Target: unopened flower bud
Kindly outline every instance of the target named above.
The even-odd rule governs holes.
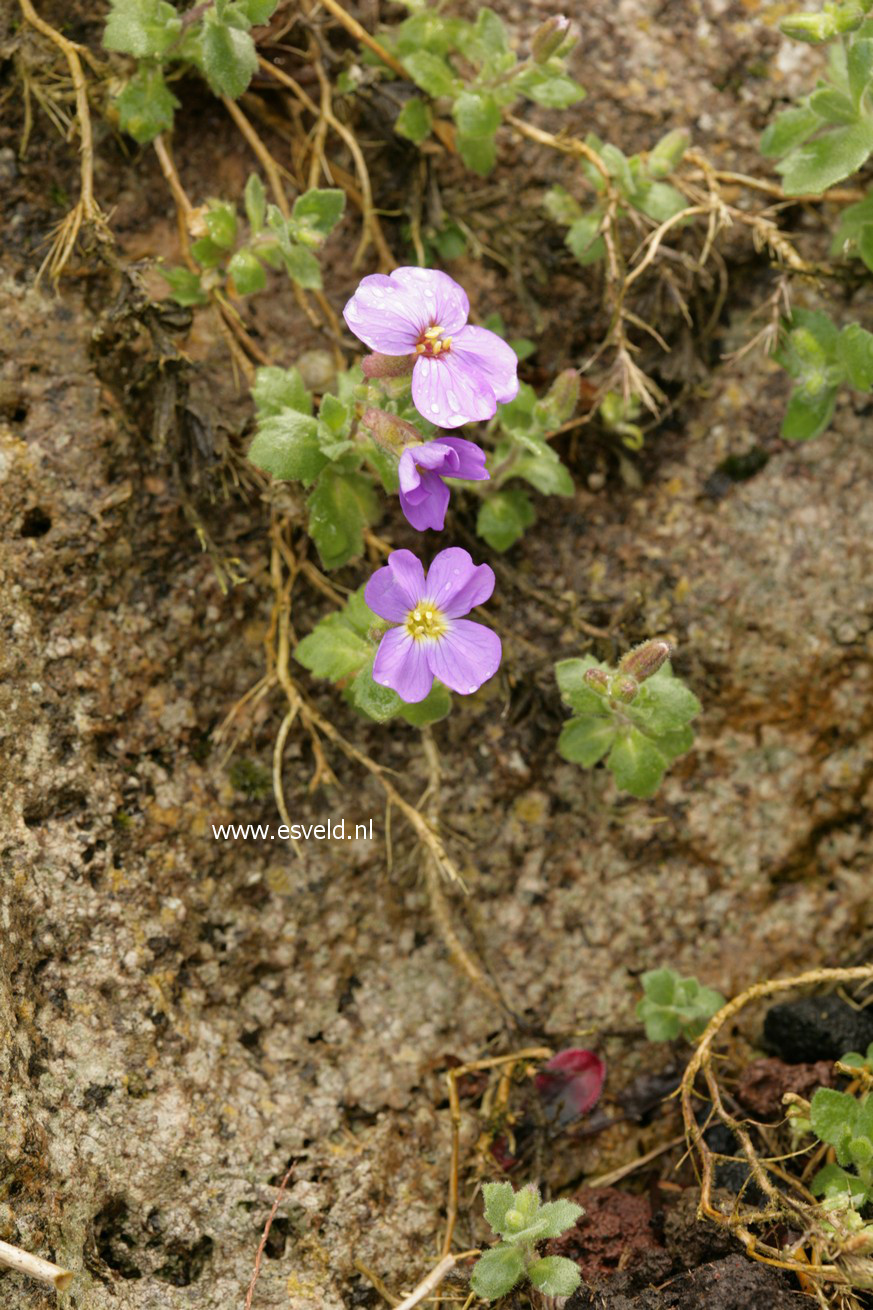
[[[413,425],[397,416],[375,408],[367,408],[361,418],[361,424],[368,429],[379,446],[393,454],[399,455],[405,447],[411,444],[422,445],[422,436]]]
[[[545,398],[546,406],[558,424],[564,423],[571,418],[574,413],[579,400],[580,386],[580,378],[578,373],[575,369],[569,368],[561,372],[554,381]]]
[[[586,683],[595,691],[599,694],[605,696],[609,693],[610,685],[610,680],[608,675],[604,670],[597,668],[591,668],[584,672],[583,677]]]
[[[856,0],[847,0],[834,12],[833,19],[837,33],[844,33],[857,30],[864,20],[866,10],[869,9],[869,4],[863,4]]]
[[[553,15],[542,23],[535,32],[531,44],[531,51],[533,62],[540,65],[547,62],[561,47],[569,35],[570,23],[569,19],[563,15]]]
[[[631,703],[639,691],[639,684],[634,677],[626,676],[619,676],[612,681],[611,694],[613,698],[625,703]]]
[[[662,640],[652,640],[644,643],[627,653],[620,661],[619,668],[622,673],[627,674],[638,682],[642,682],[656,673],[669,658],[671,651],[670,643]]]
[[[817,14],[809,13],[802,13],[790,15],[780,21],[779,26],[783,34],[791,38],[809,43],[818,44],[828,40],[836,34],[836,25],[832,15],[826,12]]]
[[[362,371],[368,379],[390,378],[411,374],[415,359],[414,355],[391,356],[374,353],[363,358],[361,362]]]

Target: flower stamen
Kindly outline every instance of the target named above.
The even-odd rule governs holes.
[[[444,330],[439,324],[434,324],[423,331],[419,340],[415,347],[415,354],[420,355],[425,355],[429,357],[436,357],[449,351],[452,343],[452,337],[443,337]]]
[[[408,634],[416,641],[436,639],[444,633],[447,627],[446,619],[436,606],[429,600],[422,600],[413,609],[408,612],[404,626]]]

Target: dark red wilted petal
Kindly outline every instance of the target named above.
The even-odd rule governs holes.
[[[504,1172],[508,1172],[517,1167],[518,1159],[510,1152],[508,1140],[504,1135],[493,1140],[490,1148],[490,1152],[495,1161]]]
[[[552,1116],[562,1126],[567,1124],[587,1113],[595,1106],[601,1095],[606,1073],[605,1064],[595,1052],[585,1049],[572,1048],[560,1052],[551,1059],[535,1077],[535,1085],[543,1100],[550,1107]]]

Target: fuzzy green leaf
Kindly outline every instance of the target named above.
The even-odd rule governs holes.
[[[856,122],[858,117],[857,109],[850,97],[833,87],[819,87],[809,96],[809,107],[825,122],[838,125],[848,125]]]
[[[264,225],[266,212],[266,198],[264,185],[259,175],[252,172],[247,181],[244,193],[244,203],[249,226],[253,235],[257,235],[262,229]]]
[[[284,409],[280,413],[262,420],[247,456],[251,462],[281,480],[298,480],[309,486],[328,462],[320,449],[317,437],[317,420],[291,409]]]
[[[585,89],[567,75],[559,66],[549,63],[524,69],[512,82],[513,88],[530,100],[545,107],[563,109],[581,101],[586,95]]]
[[[700,702],[682,682],[662,667],[643,683],[630,708],[630,713],[651,735],[658,736],[663,733],[669,734],[682,728],[701,711]]]
[[[482,1254],[476,1263],[471,1274],[471,1286],[476,1295],[489,1302],[506,1295],[520,1280],[525,1268],[524,1256],[517,1248],[510,1245],[502,1244]]]
[[[687,207],[688,202],[677,189],[664,182],[653,182],[642,187],[634,194],[633,201],[634,207],[658,223],[664,222],[678,214]]]
[[[228,266],[228,272],[238,293],[244,296],[257,293],[266,287],[266,272],[260,262],[251,250],[243,247],[233,255]]]
[[[576,490],[570,473],[557,456],[549,448],[548,455],[537,456],[527,455],[516,461],[511,470],[511,476],[523,479],[543,494],[549,495],[572,496]]]
[[[834,1163],[826,1165],[815,1174],[809,1187],[814,1196],[825,1196],[825,1199],[849,1205],[858,1210],[868,1201],[868,1190],[857,1176],[849,1173]]]
[[[486,1220],[494,1232],[499,1234],[504,1231],[506,1214],[513,1207],[515,1194],[511,1184],[507,1182],[501,1183],[489,1183],[483,1184],[484,1212]]]
[[[396,715],[401,709],[403,702],[396,692],[375,682],[372,677],[372,666],[373,660],[372,654],[364,668],[360,671],[349,689],[348,697],[355,708],[372,720],[383,723]]]
[[[308,533],[315,543],[324,567],[330,569],[338,568],[363,552],[363,529],[377,520],[379,504],[370,478],[363,474],[352,472],[339,472],[330,467],[324,470],[307,502],[309,514]],[[325,459],[319,450],[319,458]]]
[[[851,1095],[828,1088],[819,1088],[814,1092],[810,1105],[810,1120],[814,1131],[819,1140],[834,1146],[840,1164],[848,1164],[847,1146],[852,1134],[856,1112],[856,1103]]]
[[[855,322],[845,327],[840,334],[838,346],[838,356],[845,368],[848,380],[853,388],[863,391],[870,391],[873,387],[873,335]]]
[[[606,666],[598,663],[593,656],[588,655],[581,658],[573,658],[560,661],[555,666],[556,679],[564,702],[581,715],[607,715],[609,711],[605,700],[584,678],[585,671],[591,668],[601,668],[606,670]]]
[[[181,19],[172,5],[162,0],[112,0],[112,7],[106,22],[103,37],[104,48],[125,53],[138,58],[161,57],[177,39],[181,31]]]
[[[607,766],[613,774],[618,787],[641,799],[651,797],[657,789],[668,762],[651,739],[635,729],[630,729],[617,738],[607,759]]]
[[[257,68],[257,52],[251,36],[239,28],[217,21],[214,11],[207,11],[203,25],[200,42],[202,65],[211,88],[216,95],[225,95],[232,99],[238,99],[247,88]]]
[[[224,202],[213,202],[204,214],[204,220],[209,238],[219,247],[224,250],[231,249],[235,244],[237,228],[237,216],[233,206]]]
[[[282,251],[283,264],[292,280],[304,289],[319,290],[322,286],[322,279],[320,266],[316,257],[312,252],[301,245],[292,245]]]
[[[654,1042],[663,1042],[672,1041],[679,1037],[680,1029],[680,1021],[678,1016],[674,1011],[654,1006],[643,999],[637,1006],[637,1015],[644,1023],[647,1040]]]
[[[279,0],[237,0],[238,6],[253,26],[265,25],[276,10]]]
[[[158,271],[170,288],[171,298],[178,304],[185,307],[207,304],[208,298],[201,285],[200,276],[194,271],[181,267],[167,269],[159,266]]]
[[[116,101],[121,129],[139,143],[147,143],[160,133],[172,129],[174,112],[180,103],[167,87],[160,69],[142,66],[137,73],[127,84]]]
[[[543,1204],[540,1208],[537,1218],[548,1222],[543,1235],[548,1238],[556,1238],[575,1225],[576,1221],[585,1213],[582,1207],[568,1200],[563,1199]],[[558,1294],[570,1294],[568,1293],[554,1293]]]
[[[458,97],[453,108],[453,116],[462,135],[474,137],[493,136],[500,124],[501,118],[500,108],[492,95],[488,93],[477,93],[464,91]]]
[[[571,224],[565,237],[565,243],[582,266],[586,266],[604,258],[606,251],[605,241],[600,234],[602,215],[598,212],[583,215]]]
[[[807,193],[820,194],[862,167],[873,149],[873,123],[865,119],[854,125],[835,129],[822,136],[795,149],[777,165],[777,171],[782,174],[784,191],[790,196]]]
[[[312,399],[304,384],[301,374],[295,367],[285,369],[274,366],[268,366],[257,369],[252,390],[252,395],[259,414],[263,417],[276,415],[285,409],[291,409],[306,415],[312,415]]]
[[[493,549],[503,552],[509,549],[535,520],[535,512],[526,493],[517,488],[501,490],[484,501],[478,512],[476,531]]]
[[[818,395],[810,397],[800,388],[795,388],[791,394],[781,428],[782,438],[793,441],[804,441],[812,439],[821,434],[830,424],[836,405],[837,387],[823,389]]]
[[[799,146],[820,127],[821,121],[816,113],[805,103],[782,112],[768,125],[761,138],[759,147],[762,155],[769,158],[777,158],[785,155]]]
[[[868,90],[873,72],[873,40],[856,38],[848,49],[846,61],[849,91],[856,112],[859,110],[864,93]]]
[[[431,690],[427,697],[422,702],[402,704],[399,713],[404,720],[413,726],[423,726],[437,722],[447,717],[451,710],[452,705],[450,692],[443,684],[435,681]]]
[[[678,974],[671,969],[664,968],[643,972],[640,981],[646,998],[657,1005],[670,1006],[676,997],[677,983],[681,981]]]
[[[570,1297],[581,1284],[581,1273],[575,1262],[564,1257],[548,1256],[533,1262],[528,1268],[527,1272],[532,1285],[544,1295],[558,1297]]]
[[[338,681],[356,674],[373,659],[373,645],[351,627],[343,613],[332,613],[320,621],[311,633],[300,641],[294,651],[294,658],[317,677]]]
[[[445,60],[425,49],[421,49],[403,57],[403,63],[414,82],[432,97],[450,96],[454,94],[459,84],[454,73]]]
[[[331,233],[343,214],[345,205],[345,194],[341,189],[331,188],[312,188],[297,198],[292,209],[292,219],[301,230],[301,235],[315,239],[320,243]]]
[[[432,115],[429,107],[420,97],[411,97],[404,105],[397,117],[394,124],[394,130],[400,135],[418,145],[430,135],[432,128]]]
[[[564,725],[559,736],[557,747],[559,754],[568,761],[586,767],[591,767],[606,755],[615,742],[618,726],[612,715],[606,716],[572,718]]]
[[[496,141],[494,137],[478,136],[471,137],[458,134],[456,138],[457,149],[466,166],[481,176],[487,176],[493,168],[497,158]]]

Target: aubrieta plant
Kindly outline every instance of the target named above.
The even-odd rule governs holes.
[[[563,757],[588,769],[604,759],[618,787],[641,799],[654,794],[669,764],[693,745],[692,719],[701,711],[698,699],[673,673],[669,663],[670,645],[655,639],[631,650],[614,669],[590,656],[561,661],[554,668],[561,694],[574,713],[561,732],[557,748]]]
[[[403,63],[413,82],[439,106],[445,105],[454,118],[456,147],[467,167],[485,176],[496,163],[496,134],[504,114],[520,97],[551,108],[566,108],[583,98],[585,91],[566,72],[563,60],[577,42],[567,18],[556,14],[543,22],[533,36],[529,56],[521,61],[511,47],[506,27],[495,12],[484,7],[479,10],[474,24],[418,5],[418,11],[382,36],[387,48]],[[418,96],[407,99],[395,123],[395,131],[419,145],[434,131],[434,117],[429,103]]]
[[[537,1188],[529,1185],[516,1192],[508,1182],[483,1184],[485,1218],[500,1242],[480,1257],[471,1273],[471,1286],[476,1295],[487,1301],[497,1300],[525,1281],[545,1296],[568,1297],[581,1285],[581,1274],[575,1262],[563,1257],[552,1256],[540,1257],[536,1243],[559,1236],[574,1225],[584,1212],[580,1206],[566,1200],[543,1203]]]
[[[703,985],[694,977],[682,977],[673,970],[664,968],[645,972],[640,979],[644,994],[637,1006],[636,1015],[644,1022],[647,1040],[655,1042],[672,1041],[679,1037],[691,1042],[701,1034],[710,1018],[727,1003],[721,992]]]

